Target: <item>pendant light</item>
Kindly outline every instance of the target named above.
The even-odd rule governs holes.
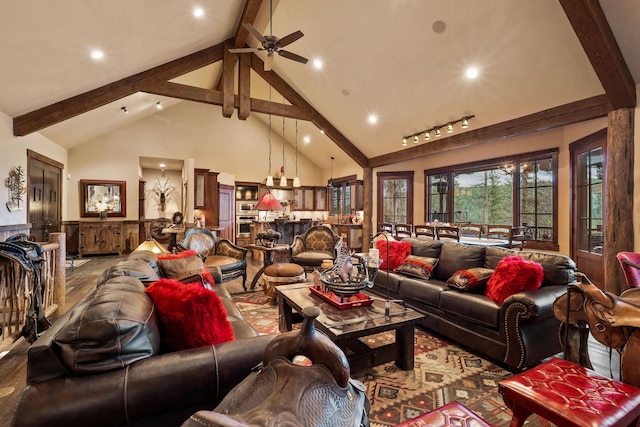
[[[271,174],[271,154],[272,148],[271,144],[272,118],[270,113],[269,115],[269,119],[268,142],[268,174],[266,180],[266,187],[274,187],[274,182],[273,177]],[[271,85],[269,88],[269,100],[271,103]]]
[[[334,184],[333,178],[332,167],[333,162],[334,158],[335,157],[331,156],[330,169],[330,180],[327,186],[327,187],[332,188],[333,188]]]
[[[298,123],[296,119],[295,124],[295,172],[296,170],[295,176],[293,180],[293,187],[299,187],[301,186],[300,181],[300,179],[298,175],[298,167],[297,163],[298,159]]]
[[[282,120],[282,165],[281,172],[282,174],[280,180],[280,187],[286,187],[287,185],[287,179],[285,173],[285,119],[283,115]],[[284,102],[285,101],[283,97],[283,104]]]

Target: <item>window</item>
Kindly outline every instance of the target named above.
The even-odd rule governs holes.
[[[507,158],[483,161],[434,170],[425,170],[426,194],[425,222],[431,222],[437,220],[443,222],[489,224],[509,224],[526,227],[526,234],[529,247],[552,250],[557,250],[557,153],[556,149],[547,151],[517,155]]]
[[[604,243],[602,230],[603,210],[603,150],[600,146],[577,155],[577,205],[578,249],[585,252],[601,255]]]
[[[337,178],[330,183],[331,187],[331,215],[349,215],[355,212],[363,209],[363,192],[362,188],[363,184],[363,180],[357,180],[357,175],[352,175],[352,176]]]
[[[377,186],[378,192],[378,204],[377,222],[398,223],[413,223],[413,171],[406,172],[380,172],[377,174],[378,180]]]

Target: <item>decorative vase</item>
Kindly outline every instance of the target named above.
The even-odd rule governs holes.
[[[107,212],[106,210],[104,211],[99,211],[99,217],[101,220],[105,220],[107,217]]]

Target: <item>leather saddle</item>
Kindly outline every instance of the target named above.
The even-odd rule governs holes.
[[[369,426],[368,417],[370,406],[363,384],[350,378],[350,369],[345,354],[328,337],[315,331],[313,321],[320,313],[319,307],[311,306],[303,310],[303,323],[299,332],[293,331],[279,335],[265,349],[262,365],[235,387],[213,411],[199,411],[184,423],[182,427],[201,427],[202,425],[223,427],[282,427],[332,426],[339,427],[354,427]],[[305,356],[311,363],[300,364],[292,362],[293,356]]]
[[[555,316],[564,323],[561,332],[564,336],[563,347],[567,359],[580,364],[588,368],[592,368],[588,355],[587,342],[587,335],[589,331],[595,339],[603,345],[620,353],[621,357],[620,363],[622,380],[636,386],[640,386],[640,288],[634,288],[626,290],[619,296],[612,293],[603,291],[591,283],[584,274],[576,273],[576,276],[582,278],[582,283],[569,285],[566,294],[555,300],[553,308]]]
[[[43,294],[44,290],[41,279],[41,269],[43,260],[44,248],[36,242],[30,241],[27,235],[21,233],[10,237],[5,241],[0,243],[0,256],[8,259],[17,263],[27,272],[30,279],[30,305],[25,324],[21,332],[28,342],[32,343],[47,329],[52,325],[45,315],[43,304]]]

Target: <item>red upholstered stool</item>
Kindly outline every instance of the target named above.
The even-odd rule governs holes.
[[[262,284],[265,294],[269,296],[271,304],[276,305],[276,298],[275,287],[279,285],[306,282],[306,277],[303,267],[297,264],[291,263],[276,263],[268,266],[264,269],[263,276],[263,280]]]
[[[490,427],[490,424],[487,423],[466,407],[457,401],[453,401],[445,405],[413,419],[397,425],[396,427],[473,427]]]
[[[536,367],[499,382],[499,390],[505,402],[513,410],[513,417],[510,426],[522,426],[525,420],[534,413],[560,426],[622,426],[635,425],[640,417],[640,389],[625,383],[601,376],[579,365],[557,358],[553,358]]]

